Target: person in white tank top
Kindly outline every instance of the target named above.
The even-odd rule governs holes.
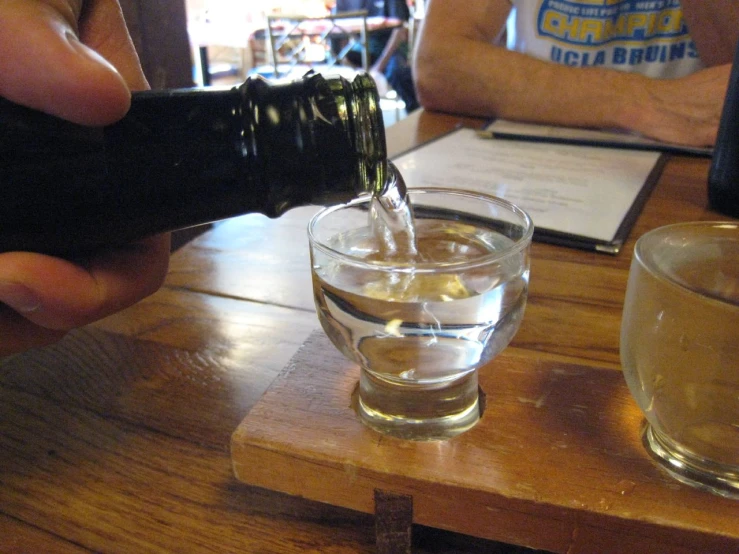
[[[599,128],[620,128],[635,131],[658,140],[700,146],[714,144],[739,29],[739,3],[734,0],[430,0],[416,46],[414,73],[419,100],[426,109],[553,124]]]

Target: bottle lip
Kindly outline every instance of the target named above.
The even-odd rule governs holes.
[[[357,154],[358,164],[358,174],[357,193],[380,193],[387,179],[387,150],[384,124],[378,90],[374,79],[366,72],[359,72],[349,83],[349,90],[342,95],[336,95],[345,105],[340,107],[349,123]],[[337,80],[346,83],[347,81],[341,77]]]
[[[354,166],[353,192],[355,196],[364,193],[380,193],[384,188],[388,173],[387,149],[384,123],[378,90],[374,80],[367,72],[357,72],[351,76],[351,80],[341,74],[323,74],[310,70],[300,79],[291,82],[281,83],[276,86],[303,89],[303,95],[311,96],[309,102],[319,104],[312,106],[310,117],[323,120],[329,125],[336,128],[340,125],[350,145]],[[251,87],[274,86],[262,77],[251,77],[239,88],[242,95],[249,96]]]

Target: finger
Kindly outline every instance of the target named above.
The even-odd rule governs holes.
[[[87,324],[124,309],[156,291],[161,285],[166,275],[169,255],[169,235],[161,235],[122,247],[99,253],[85,263],[84,267],[66,260],[38,254],[19,252],[0,254],[0,301],[13,309],[32,323],[49,329],[66,330]]]
[[[130,91],[123,78],[110,62],[77,39],[76,19],[81,5],[79,1],[6,0],[0,3],[0,95],[12,101],[62,117],[81,124],[96,125],[111,123],[124,115],[130,104]]]
[[[82,42],[106,58],[121,74],[131,90],[143,90],[149,88],[121,9],[117,0],[88,0],[84,3],[79,25],[79,35]]]
[[[25,351],[32,348],[48,345],[58,341],[65,335],[66,331],[53,330],[40,327],[22,317],[17,313],[4,306],[0,306],[0,342],[0,357]]]

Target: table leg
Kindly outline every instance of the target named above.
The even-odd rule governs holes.
[[[199,46],[199,54],[201,70],[203,86],[211,86],[211,77],[209,69],[209,65],[208,54],[207,46]]]
[[[411,536],[413,517],[413,501],[412,496],[392,493],[375,488],[374,494],[375,508],[375,530],[377,554],[411,554]]]

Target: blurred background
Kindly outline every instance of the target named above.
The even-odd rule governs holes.
[[[333,7],[333,0],[178,0],[120,0],[125,17],[151,87],[155,89],[212,85],[216,86],[238,84],[250,75],[260,74],[268,78],[274,77],[267,21],[269,15],[285,14],[318,17],[328,14]],[[380,92],[386,125],[390,125],[406,115],[403,103],[393,93],[382,76],[374,75]],[[306,52],[313,62],[320,62],[325,44],[310,44],[317,39],[307,39]],[[423,2],[407,0],[415,18],[423,15]]]

